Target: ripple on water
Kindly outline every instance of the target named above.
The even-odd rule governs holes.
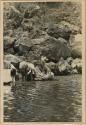
[[[58,76],[56,81],[45,81],[27,82],[22,84],[21,82],[15,84],[17,85],[13,88],[12,88],[9,86],[4,86],[4,120],[7,121],[21,122],[36,121],[42,122],[45,121],[67,122],[73,122],[73,121],[77,122],[81,121],[81,75],[75,75],[71,76]]]

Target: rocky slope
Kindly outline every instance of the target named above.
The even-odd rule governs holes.
[[[80,3],[64,2],[54,3],[50,2],[44,3],[11,3],[7,2],[9,3],[4,3],[4,50],[4,54],[6,55],[11,54],[23,60],[33,62],[33,60],[39,60],[42,55],[47,57],[50,63],[51,62],[58,63],[59,59],[62,57],[65,59],[72,56],[74,58],[81,58],[82,54],[81,53],[81,46],[82,42],[81,35],[81,5]],[[80,38],[78,41],[77,33]]]

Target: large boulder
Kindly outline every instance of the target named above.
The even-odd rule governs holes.
[[[82,55],[82,34],[78,34],[76,35],[72,35],[70,38],[70,42],[71,50],[71,54],[73,58],[79,58],[80,57],[81,59]]]
[[[36,59],[40,59],[41,54],[42,55],[47,57],[50,61],[55,62],[59,61],[60,57],[62,57],[66,59],[66,58],[71,56],[71,52],[69,47],[63,42],[62,43],[62,39],[56,40],[58,39],[49,36],[45,36],[45,37],[38,39],[33,39],[31,42],[33,46],[31,51],[29,53],[29,58],[33,58],[35,60]]]

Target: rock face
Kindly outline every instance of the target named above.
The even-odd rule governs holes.
[[[70,42],[71,50],[71,54],[73,58],[77,58],[80,57],[81,59],[82,55],[82,34],[76,34],[78,35],[74,35],[70,37]]]
[[[62,39],[56,40],[58,39],[56,39],[52,37],[48,36],[43,38],[37,39],[33,39],[32,41],[34,45],[33,46],[32,51],[29,52],[30,56],[34,58],[35,59],[41,58],[40,57],[41,55],[45,56],[50,60],[54,62],[57,62],[60,58],[61,57],[66,58],[72,55],[71,54],[70,47],[69,49],[63,41],[62,43]]]
[[[35,60],[39,61],[40,60],[42,56],[47,56],[48,60],[47,66],[50,68],[53,73],[57,75],[61,74],[68,74],[73,72],[75,73],[80,72],[81,74],[81,63],[77,62],[78,65],[74,67],[72,66],[76,65],[76,61],[74,62],[75,57],[76,58],[80,58],[82,57],[81,46],[82,40],[81,29],[80,18],[80,10],[79,12],[80,6],[79,7],[71,3],[52,3],[51,7],[50,4],[38,3],[36,4],[32,3],[26,4],[28,3],[5,3],[4,10],[4,50],[5,54],[4,59],[4,63],[5,67],[9,67],[9,62],[11,62],[16,68],[18,67],[18,63],[22,61],[31,62],[31,64]],[[63,61],[59,59],[62,57]]]

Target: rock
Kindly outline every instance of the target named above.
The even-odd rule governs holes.
[[[73,58],[72,57],[68,57],[67,60],[66,60],[69,65],[71,65],[71,64],[73,60]]]
[[[81,59],[77,58],[75,59],[74,59],[71,65],[72,69],[76,69],[78,73],[82,73],[82,63]]]
[[[29,38],[27,37],[22,37],[24,36],[21,37],[17,40],[15,42],[13,46],[13,49],[16,54],[17,52],[17,55],[21,56],[24,55],[22,56],[27,56],[27,55],[31,49],[32,45]]]
[[[56,63],[52,62],[48,62],[50,63],[46,63],[46,64],[55,75],[57,74],[57,70]]]
[[[71,74],[78,74],[78,73],[77,69],[72,69],[71,72]]]
[[[67,45],[67,41],[64,39],[60,37],[59,36],[58,41],[61,41],[59,42],[63,43]]]
[[[45,74],[42,72],[40,70],[38,66],[37,65],[35,70],[36,72],[36,76],[35,80],[53,80],[54,78],[54,73],[52,72],[48,72],[50,73]]]
[[[54,78],[54,73],[52,72],[49,73],[44,75],[42,79],[43,80],[53,80]]]
[[[23,15],[19,12],[21,11],[17,10],[14,6],[9,6],[9,9],[7,17],[9,19],[11,19],[11,26],[15,28],[18,28],[21,24],[23,17]]]
[[[18,57],[11,54],[7,54],[9,55],[4,55],[4,60],[11,62],[17,63],[22,61],[21,60],[19,57]]]
[[[61,42],[61,39],[57,40],[58,39],[49,36],[45,36],[45,37],[38,39],[33,39],[31,42],[33,46],[32,49],[33,50],[29,52],[29,58],[32,58],[32,60],[40,59],[41,55],[46,56],[49,60],[53,62],[57,62],[60,58],[61,57],[65,58],[66,60],[66,58],[71,56],[71,52],[69,47],[63,42]]]
[[[74,58],[81,58],[82,56],[82,34],[78,34],[76,35],[71,35],[70,40],[71,52],[71,56]]]
[[[66,27],[62,28],[64,27],[59,27],[59,25],[51,25],[53,26],[49,26],[47,30],[47,32],[49,35],[58,39],[60,37],[68,41],[70,37],[71,31],[69,28],[70,27]]]
[[[36,77],[35,80],[42,80],[42,79],[44,75],[40,70],[38,66],[36,66],[35,69],[36,73]]]
[[[24,31],[29,31],[29,33],[32,29],[33,31],[33,24],[31,20],[29,19],[23,19],[22,24],[21,25]]]
[[[14,40],[15,39],[9,36],[4,36],[4,40],[3,38],[4,42],[4,51],[9,52],[13,49],[11,47]],[[14,52],[14,51],[13,50],[13,52]],[[12,52],[11,51],[11,53],[12,53]]]
[[[69,31],[72,31],[72,33],[76,33],[74,34],[80,33],[80,27],[77,26],[69,23],[70,22],[62,21],[59,23],[59,27],[63,28],[63,30],[66,26],[67,27],[71,30]]]
[[[40,8],[40,6],[39,5],[35,5],[35,7],[33,3],[29,8],[25,10],[24,17],[24,18],[28,18],[26,19],[31,18],[38,15]]]
[[[60,75],[65,75],[70,74],[71,68],[71,67],[66,60],[65,60],[61,57],[58,63],[58,67]]]

